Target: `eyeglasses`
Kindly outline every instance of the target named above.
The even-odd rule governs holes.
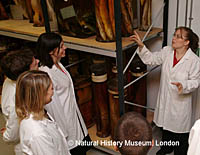
[[[173,34],[173,38],[174,36],[176,39],[180,39],[187,40],[185,38],[187,37],[185,37],[180,34]]]

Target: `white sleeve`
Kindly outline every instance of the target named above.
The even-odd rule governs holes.
[[[143,62],[144,64],[149,65],[161,65],[166,58],[170,51],[171,51],[171,47],[167,46],[160,50],[161,51],[155,52],[150,52],[149,49],[145,48],[147,47],[145,45],[140,52],[139,49],[139,47],[136,51],[139,56]]]
[[[3,140],[7,142],[15,142],[19,140],[19,125],[18,118],[15,111],[15,107],[13,106],[11,106],[10,109],[10,113],[7,120],[6,125],[6,129],[3,135]]]
[[[194,61],[193,60],[192,65],[190,69],[188,80],[180,81],[183,87],[183,89],[182,94],[186,94],[191,92],[198,88],[200,84],[200,60],[196,60],[198,61]]]
[[[189,139],[189,146],[188,150],[187,155],[200,155],[200,148],[199,150],[200,146],[200,126],[197,126],[197,128],[195,124],[194,127],[193,126],[190,132]]]

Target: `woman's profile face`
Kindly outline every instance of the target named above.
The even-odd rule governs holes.
[[[173,36],[172,43],[172,47],[175,49],[179,49],[184,47],[188,45],[187,34],[183,29],[182,32],[179,28],[178,30],[176,30]]]
[[[46,98],[46,103],[47,105],[50,101],[51,102],[53,94],[53,84],[51,83],[47,91]]]
[[[59,60],[59,58],[62,59],[60,58],[65,57],[65,53],[66,45],[65,47],[63,40],[60,44],[60,47],[56,49],[55,54]]]
[[[53,51],[52,52],[51,54],[50,52],[51,57],[56,61],[58,61],[62,58],[65,57],[65,52],[66,46],[65,46],[63,41],[61,41],[60,46]]]
[[[66,45],[65,47],[63,40],[60,44],[60,48],[58,52],[58,54],[61,58],[64,57],[65,57],[65,55]]]

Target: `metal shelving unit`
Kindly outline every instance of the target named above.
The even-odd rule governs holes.
[[[136,44],[130,41],[129,38],[122,38],[121,35],[121,17],[120,4],[120,0],[115,0],[114,3],[115,16],[116,34],[116,42],[108,43],[102,43],[98,42],[95,40],[95,36],[90,37],[86,39],[82,39],[65,36],[62,36],[64,41],[64,43],[68,48],[77,50],[90,53],[116,58],[117,67],[118,71],[118,78],[119,83],[118,83],[120,111],[121,116],[124,112],[124,89],[123,68],[124,70],[123,61],[123,53],[125,50],[130,48],[136,45]],[[45,29],[44,27],[40,27],[34,28],[29,22],[25,20],[21,21],[13,20],[0,21],[0,35],[1,35],[22,39],[36,42],[38,38],[41,33],[50,31],[48,21],[48,19],[45,19]],[[168,0],[164,0],[166,4],[164,8],[164,20],[163,18],[164,24],[163,22],[164,41],[163,46],[167,40],[166,36],[167,33],[166,18],[168,18]],[[161,29],[155,29],[154,28],[155,32],[150,32],[149,36],[146,37],[144,41],[145,41],[158,37],[162,31]],[[45,18],[48,18],[46,9],[43,9]],[[144,31],[141,35],[141,36],[145,36],[145,32]],[[43,8],[45,8],[45,3],[42,3]],[[13,27],[14,24],[18,24],[20,26],[15,26]],[[129,104],[131,103],[126,103]]]

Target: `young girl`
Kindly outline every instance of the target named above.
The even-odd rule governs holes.
[[[47,73],[40,71],[29,71],[22,73],[19,77],[17,81],[16,88],[16,112],[19,119],[20,125],[20,143],[23,154],[32,155],[69,155],[68,146],[65,137],[60,129],[57,125],[52,119],[48,119],[47,115],[46,115],[44,110],[44,106],[50,102],[53,95],[53,86],[51,81]]]
[[[21,149],[19,143],[19,125],[17,116],[15,110],[15,101],[16,85],[16,81],[19,75],[25,71],[30,70],[37,70],[39,61],[38,60],[34,58],[33,52],[29,49],[19,49],[21,50],[11,51],[5,56],[1,59],[1,63],[0,64],[3,72],[6,76],[7,77],[4,82],[3,85],[1,101],[1,106],[2,112],[6,121],[5,129],[4,127],[1,131],[3,135],[3,140],[6,142],[15,142],[12,144],[16,144],[15,147],[14,152],[15,150],[15,155],[21,155]]]
[[[178,141],[180,146],[167,146],[163,145],[156,155],[161,155],[173,152],[174,150],[174,155],[187,155],[189,132],[191,128],[192,124],[192,94],[191,92],[198,88],[200,81],[200,59],[195,54],[198,47],[199,38],[190,28],[184,27],[178,27],[175,31],[172,41],[172,46],[167,46],[162,49],[158,52],[151,53],[142,42],[139,36],[136,32],[131,38],[136,41],[139,47],[138,54],[144,63],[150,65],[162,65],[160,85],[159,93],[158,94],[157,103],[154,114],[154,121],[157,126],[163,128],[162,141]]]
[[[41,65],[39,69],[48,73],[53,83],[54,87],[54,94],[52,98],[52,102],[44,107],[51,115],[55,120],[61,128],[64,134],[67,138],[68,143],[71,154],[80,155],[84,155],[90,147],[86,146],[79,146],[80,142],[85,141],[90,141],[90,136],[89,138],[88,132],[81,114],[77,105],[75,95],[73,83],[71,77],[69,73],[60,62],[61,58],[65,56],[65,50],[66,48],[63,41],[61,35],[54,33],[42,33],[38,39],[37,44],[37,56],[40,61]]]

